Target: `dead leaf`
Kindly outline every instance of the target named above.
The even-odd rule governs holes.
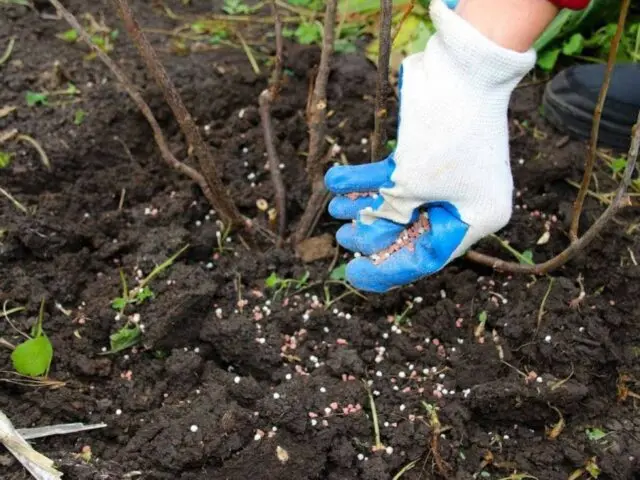
[[[8,105],[1,108],[0,109],[0,119],[5,117],[17,109],[17,107],[15,106]]]
[[[549,242],[550,238],[550,233],[549,231],[545,231],[538,240],[537,243],[537,245],[543,245]]]

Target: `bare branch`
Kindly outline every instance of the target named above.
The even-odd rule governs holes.
[[[555,257],[543,263],[534,265],[524,265],[513,262],[508,262],[473,251],[469,252],[465,255],[468,259],[501,271],[517,273],[544,274],[561,267],[583,250],[602,232],[604,228],[620,209],[628,205],[626,192],[632,180],[632,176],[635,169],[640,149],[640,111],[636,122],[633,128],[630,148],[628,154],[625,173],[613,199],[608,207],[584,235],[577,240]]]
[[[123,21],[126,29],[137,48],[149,71],[153,76],[161,90],[190,146],[193,150],[210,191],[212,199],[211,204],[218,212],[225,224],[234,227],[241,226],[248,229],[248,224],[244,219],[228,194],[219,177],[214,159],[210,149],[204,141],[195,122],[185,106],[176,88],[159,59],[157,54],[144,34],[135,18],[127,0],[113,0],[119,15]]]
[[[381,9],[381,13],[379,35],[379,45],[376,88],[375,108],[374,115],[374,132],[371,141],[371,162],[378,160],[383,153],[383,147],[386,141],[386,133],[383,125],[388,113],[387,108],[387,97],[389,89],[389,67],[391,47],[392,0],[380,0]]]
[[[333,54],[337,5],[337,0],[328,0],[324,20],[324,30],[321,57],[308,112],[309,134],[309,150],[307,160],[307,173],[313,179],[317,172],[322,170],[321,160],[323,153],[322,148],[326,125],[327,104],[326,91],[330,69],[330,61]]]
[[[327,0],[324,21],[324,29],[321,56],[320,62],[312,93],[307,106],[307,118],[309,129],[309,148],[306,166],[307,173],[312,189],[311,195],[294,236],[294,243],[298,243],[310,235],[325,204],[328,193],[323,180],[323,169],[325,162],[325,158],[323,154],[323,144],[326,127],[327,105],[326,91],[330,69],[330,61],[333,54],[337,8],[337,0]]]
[[[287,225],[286,210],[286,191],[279,166],[280,162],[274,143],[274,136],[271,115],[271,106],[279,94],[283,63],[283,48],[282,27],[277,6],[275,0],[271,0],[271,6],[272,14],[274,18],[276,42],[276,55],[274,68],[270,82],[270,87],[261,92],[259,99],[259,108],[269,166],[270,174],[274,188],[274,193],[278,223],[278,236],[276,244],[278,248],[282,246]]]
[[[210,203],[215,206],[217,200],[205,179],[198,171],[176,159],[171,152],[161,129],[150,108],[135,85],[130,81],[121,69],[117,66],[114,61],[92,42],[90,36],[80,24],[73,14],[60,4],[59,0],[50,0],[59,13],[72,28],[77,31],[80,37],[92,50],[97,56],[110,70],[122,85],[125,90],[147,120],[152,130],[154,138],[163,159],[168,165],[189,177],[199,186]]]
[[[599,97],[594,111],[590,144],[587,153],[587,158],[585,164],[585,169],[581,185],[574,204],[569,234],[570,241],[575,243],[578,239],[578,234],[580,218],[584,203],[590,183],[595,162],[601,118],[611,78],[613,67],[617,59],[617,54],[630,4],[630,0],[623,0],[621,6],[616,32],[611,44],[604,80],[600,90]]]
[[[279,92],[281,82],[283,67],[283,41],[282,24],[279,11],[275,0],[271,0],[271,9],[274,20],[274,25],[276,49],[275,63],[270,83],[274,99]]]

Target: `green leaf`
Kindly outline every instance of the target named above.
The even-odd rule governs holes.
[[[150,299],[155,297],[155,295],[153,291],[147,286],[145,286],[137,292],[135,299],[138,304],[143,303],[145,300]]]
[[[74,42],[79,38],[79,35],[77,31],[73,29],[71,29],[56,35],[56,37],[61,39],[67,42],[73,43]]]
[[[351,39],[339,39],[335,41],[334,48],[337,53],[354,53],[358,50],[355,45]]]
[[[576,33],[570,37],[568,41],[565,42],[562,48],[562,53],[568,56],[579,55],[582,53],[584,46],[584,38],[581,33]]]
[[[0,151],[0,168],[5,168],[9,166],[11,162],[13,155],[13,153]]]
[[[533,252],[530,250],[526,250],[521,253],[519,260],[521,264],[532,265],[534,264],[533,259]]]
[[[483,311],[479,313],[478,317],[478,321],[481,323],[486,323],[488,316],[488,315],[486,311]]]
[[[80,90],[72,83],[68,83],[68,85],[66,89],[60,93],[68,95],[75,95],[80,93]]]
[[[106,49],[105,48],[106,43],[104,38],[103,38],[99,35],[93,35],[91,38],[91,42],[96,46],[102,50]]]
[[[308,45],[319,42],[322,38],[322,34],[321,29],[319,24],[314,22],[315,23],[304,22],[298,26],[295,32],[295,36],[298,42],[304,45]]]
[[[330,274],[329,278],[333,280],[344,281],[346,278],[346,268],[347,264],[346,263],[342,263],[342,264],[333,269]]]
[[[282,282],[282,281],[277,275],[275,272],[272,272],[269,277],[265,280],[265,286],[268,288],[275,288],[278,284]]]
[[[593,461],[589,461],[585,466],[585,468],[592,478],[597,478],[601,475],[601,470],[597,464]]]
[[[209,43],[214,45],[218,44],[222,41],[227,39],[229,35],[227,31],[222,30],[222,31],[215,33],[210,37],[208,41]]]
[[[597,441],[607,436],[607,433],[602,430],[598,428],[587,428],[586,430],[586,434],[590,441]]]
[[[543,51],[538,57],[537,62],[538,67],[546,71],[551,71],[555,66],[557,62],[560,52],[559,48]]]
[[[618,157],[612,161],[610,167],[613,173],[617,173],[622,171],[626,168],[627,162],[627,160],[623,157]]]
[[[127,300],[126,299],[122,297],[118,297],[112,301],[111,306],[114,310],[120,311],[124,309],[125,308],[127,304]]]
[[[38,104],[43,105],[48,105],[48,95],[45,93],[35,92],[31,91],[27,91],[26,96],[26,101],[28,106],[32,107]]]
[[[50,366],[53,356],[53,347],[50,341],[44,334],[35,338],[30,339],[17,346],[11,355],[13,366],[16,371],[23,375],[35,377],[46,374]]]
[[[300,288],[304,286],[307,282],[310,276],[310,274],[307,270],[302,277],[298,280],[297,280],[296,284],[297,288]]]
[[[76,125],[81,125],[83,122],[86,116],[86,112],[81,109],[75,110],[73,122]]]
[[[110,353],[115,353],[136,345],[140,342],[142,333],[138,325],[128,325],[130,324],[124,326],[119,330],[110,336]]]

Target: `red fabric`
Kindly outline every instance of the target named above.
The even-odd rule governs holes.
[[[559,8],[565,8],[575,10],[582,10],[588,6],[590,0],[548,0]]]

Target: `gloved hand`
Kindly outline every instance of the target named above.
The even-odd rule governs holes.
[[[454,12],[441,0],[430,0],[430,13],[436,32],[429,40],[424,52],[407,57],[401,66],[399,123],[396,150],[385,160],[370,164],[355,166],[334,166],[326,174],[325,181],[328,189],[336,195],[328,207],[333,217],[353,221],[339,229],[335,238],[344,248],[365,255],[350,262],[346,270],[347,279],[355,288],[373,292],[384,292],[394,287],[410,283],[438,271],[483,237],[504,227],[511,217],[513,184],[509,162],[507,110],[509,99],[514,88],[535,63],[535,51],[521,53],[506,49],[490,41]]]

